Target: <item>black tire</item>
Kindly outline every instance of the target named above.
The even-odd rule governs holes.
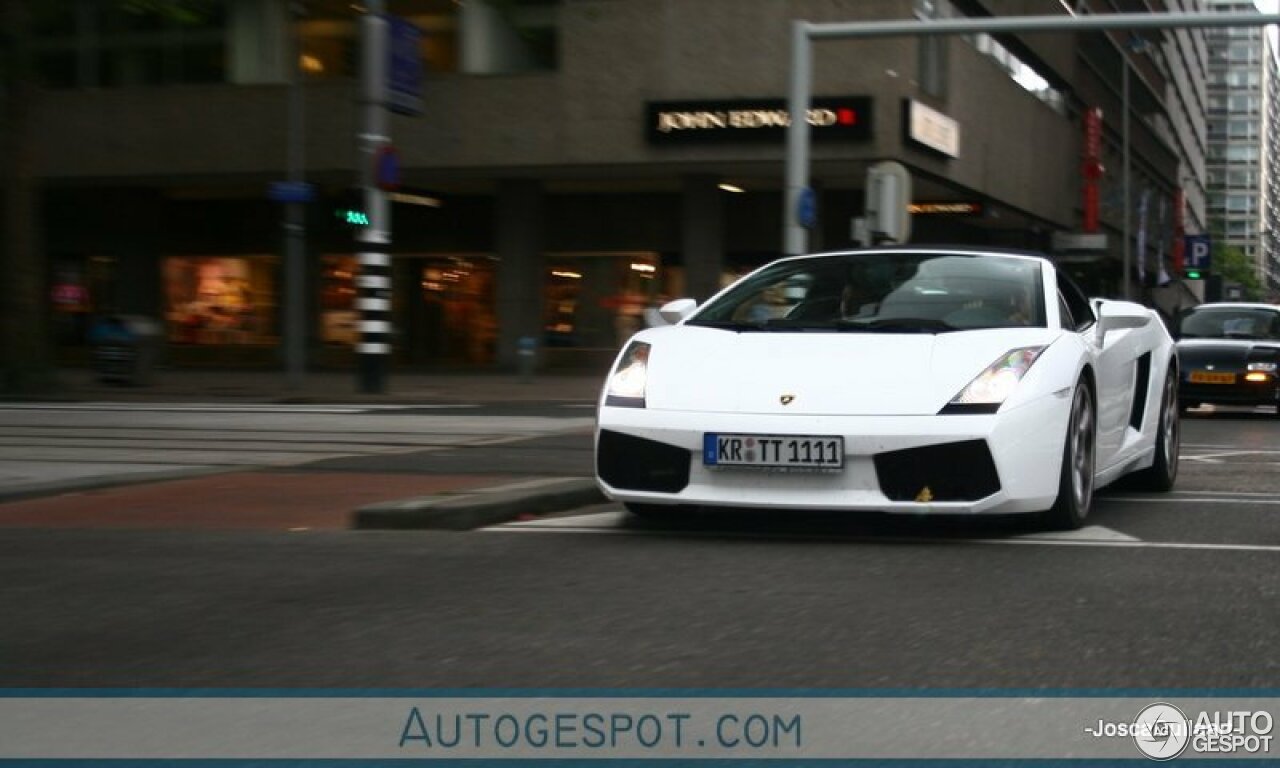
[[[1070,530],[1080,528],[1091,510],[1095,480],[1096,442],[1096,415],[1093,392],[1083,378],[1075,386],[1065,438],[1058,494],[1053,506],[1044,513],[1045,523],[1055,529]]]
[[[1133,486],[1139,489],[1156,492],[1166,492],[1171,491],[1177,478],[1180,447],[1180,427],[1179,408],[1173,406],[1177,401],[1177,390],[1178,380],[1175,372],[1171,369],[1166,377],[1162,395],[1156,439],[1156,451],[1152,466],[1131,475]]]

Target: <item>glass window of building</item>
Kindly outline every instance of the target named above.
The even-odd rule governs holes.
[[[167,335],[170,343],[197,345],[238,345],[273,344],[277,341],[274,275],[277,257],[262,255],[242,257],[177,256],[164,258],[162,271]]]
[[[658,253],[638,253],[564,254],[548,255],[545,288],[544,344],[549,347],[616,348],[634,333],[644,327],[644,310],[661,303],[661,270]]]
[[[1242,188],[1251,188],[1255,186],[1257,181],[1257,175],[1255,172],[1242,170],[1232,170],[1227,173],[1227,184],[1229,187]]]
[[[1249,213],[1253,208],[1253,198],[1248,195],[1239,195],[1233,194],[1226,197],[1226,210],[1231,213]]]
[[[1226,147],[1226,157],[1228,161],[1251,162],[1256,162],[1258,158],[1259,152],[1258,147],[1245,145],[1233,144]]]
[[[1258,56],[1256,51],[1256,47],[1248,43],[1233,43],[1228,50],[1228,57],[1231,62],[1238,63],[1246,63],[1257,60]]]
[[[1232,219],[1227,221],[1226,232],[1227,236],[1231,238],[1250,238],[1254,236],[1255,230],[1254,222],[1251,220]]]
[[[225,78],[227,11],[229,4],[212,0],[187,0],[183,2],[99,2],[95,0],[79,0],[68,2],[34,3],[32,46],[37,76],[46,87],[120,87],[197,82],[215,82]]]
[[[1257,97],[1245,95],[1233,95],[1229,97],[1229,111],[1237,113],[1257,113],[1260,101]]]
[[[1256,121],[1244,120],[1231,120],[1228,124],[1228,129],[1227,133],[1230,138],[1256,138],[1258,129]]]

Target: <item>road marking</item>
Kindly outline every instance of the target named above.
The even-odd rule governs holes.
[[[1077,531],[1027,534],[1002,538],[953,538],[825,534],[821,533],[740,532],[719,530],[689,531],[666,529],[632,529],[620,527],[577,525],[571,522],[575,518],[554,518],[549,520],[512,523],[479,529],[491,533],[580,533],[600,535],[659,535],[708,536],[753,539],[765,538],[783,540],[826,538],[836,540],[867,542],[898,542],[928,544],[1030,545],[1202,551],[1280,553],[1280,545],[1256,545],[1244,544],[1144,541],[1101,526],[1090,526]],[[601,523],[627,513],[602,513],[583,517],[598,518]]]
[[[589,531],[593,532],[623,529],[624,523],[630,516],[628,512],[621,510],[574,516],[566,516],[514,522],[488,528],[482,530],[539,529],[570,531]],[[1109,541],[1140,541],[1136,537],[1101,526],[1094,525],[1071,531],[1025,534],[1018,538],[1041,538],[1055,540]]]
[[[1124,548],[1135,548],[1181,550],[1245,552],[1269,552],[1280,553],[1280,545],[1217,544],[1185,542],[1115,541],[1057,540],[1009,538],[1011,539],[973,539],[973,543],[994,544],[1033,544],[1065,546],[1090,546]]]
[[[1208,490],[1203,491],[1181,490],[1168,491],[1166,495],[1192,495],[1201,496],[1240,497],[1260,497],[1273,499],[1277,498],[1277,494],[1273,492],[1251,492]],[[1114,498],[1124,498],[1126,497],[1120,496]]]
[[[295,404],[233,404],[211,403],[169,404],[114,402],[86,402],[82,403],[32,403],[0,405],[0,410],[13,411],[88,411],[113,412],[227,413],[331,414],[352,414],[430,409],[437,410],[452,410],[478,408],[476,404],[351,405]]]
[[[1035,541],[1067,541],[1104,543],[1109,542],[1141,542],[1140,538],[1102,526],[1093,525],[1070,531],[1050,531],[1019,535],[1013,538]]]
[[[1230,450],[1194,455],[1195,456],[1184,455],[1184,458],[1195,460],[1208,460],[1240,456],[1259,455],[1280,455],[1280,451],[1266,450]]]
[[[1115,501],[1134,502],[1152,504],[1177,504],[1200,503],[1227,504],[1250,504],[1275,506],[1280,507],[1280,499],[1275,497],[1267,498],[1230,498],[1222,496],[1215,497],[1211,496],[1180,498],[1172,498],[1164,496],[1156,497],[1124,496],[1126,497],[1114,497]]]

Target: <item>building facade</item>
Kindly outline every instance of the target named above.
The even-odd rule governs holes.
[[[1209,146],[1210,228],[1226,245],[1239,248],[1246,256],[1264,287],[1277,288],[1277,251],[1274,239],[1280,225],[1280,198],[1276,197],[1278,180],[1272,167],[1280,158],[1276,151],[1280,136],[1280,124],[1276,120],[1280,82],[1277,78],[1276,46],[1272,36],[1259,27],[1221,28],[1209,32]],[[1211,7],[1220,13],[1258,14],[1253,2],[1212,0]]]
[[[1169,0],[1165,4],[1020,0],[388,0],[388,10],[420,28],[424,114],[389,119],[401,192],[390,208],[392,357],[398,366],[513,368],[522,339],[534,338],[545,366],[599,366],[640,323],[644,308],[670,296],[707,297],[727,281],[779,254],[783,228],[783,140],[792,19],[834,23],[855,20],[1147,10],[1198,10],[1198,0]],[[267,197],[270,183],[285,179],[292,150],[317,192],[306,213],[308,365],[351,366],[358,324],[360,198],[355,189],[366,161],[358,150],[359,3],[267,0],[185,3],[183,13],[156,15],[126,4],[66,0],[35,5],[34,64],[44,86],[32,107],[50,300],[64,360],[83,352],[91,318],[110,311],[161,319],[171,362],[178,365],[278,365],[284,284],[282,206]],[[1122,76],[1131,67],[1131,198],[1146,211],[1129,222],[1134,293],[1172,312],[1186,292],[1157,290],[1172,268],[1179,226],[1192,233],[1205,223],[1204,33],[1163,33],[1154,55],[1133,55],[1120,33],[831,41],[815,45],[812,165],[817,217],[808,237],[812,250],[852,247],[868,166],[887,159],[905,164],[913,179],[912,242],[1005,246],[1050,252],[1096,295],[1119,295],[1123,283]],[[1081,170],[1085,112],[1102,110],[1098,218],[1105,249],[1054,249],[1086,219]],[[288,83],[300,70],[304,120],[290,128]]]

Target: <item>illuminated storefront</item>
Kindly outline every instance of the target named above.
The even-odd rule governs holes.
[[[632,334],[642,328],[644,310],[660,300],[662,292],[658,253],[557,254],[547,255],[544,294],[544,345],[548,347],[603,349],[616,348]]]
[[[275,267],[276,257],[270,254],[240,257],[220,257],[182,256],[169,257],[163,260],[164,317],[167,338],[171,344],[218,346],[245,345],[266,345],[278,343],[276,312]]]

